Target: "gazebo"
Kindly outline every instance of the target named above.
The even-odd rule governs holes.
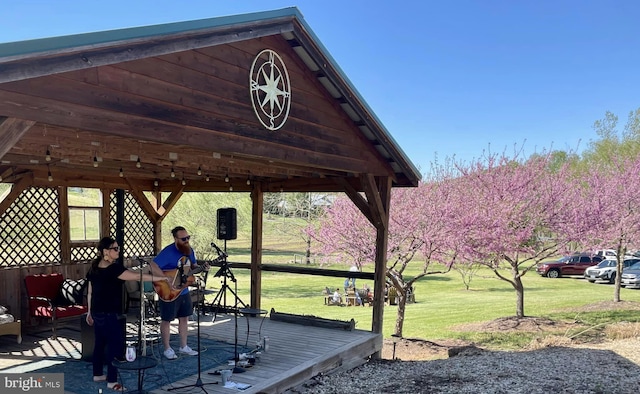
[[[104,203],[97,211],[102,235],[115,234],[132,255],[151,255],[160,250],[162,221],[184,192],[251,192],[252,204],[251,261],[245,264],[251,271],[251,306],[260,307],[262,260],[262,228],[263,194],[267,192],[345,192],[377,230],[373,313],[372,332],[382,333],[384,275],[391,187],[416,187],[421,176],[311,30],[296,7],[266,12],[0,44],[0,181],[12,185],[0,203],[0,265],[4,284],[0,292],[0,302],[25,316],[27,303],[22,280],[29,273],[60,272],[72,277],[84,277],[96,240],[71,240],[69,221],[68,189],[76,187],[101,189]]]

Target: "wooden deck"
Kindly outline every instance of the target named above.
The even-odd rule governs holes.
[[[259,336],[257,332],[262,322],[261,337],[269,336],[269,349],[263,352],[254,366],[241,373],[233,374],[230,381],[252,385],[243,393],[280,393],[301,383],[319,374],[342,369],[349,369],[365,362],[371,354],[381,350],[382,344],[382,337],[369,331],[355,329],[351,331],[341,329],[317,327],[271,320],[268,316],[263,322],[262,317],[249,317],[249,346],[255,345]],[[211,321],[213,315],[207,315],[201,318],[200,327],[201,336],[232,343],[235,337],[233,315],[217,315],[215,321]],[[43,354],[49,354],[67,351],[71,348],[80,349],[79,339],[81,334],[77,332],[76,338],[60,337],[56,340],[47,340]],[[168,391],[172,387],[177,387],[196,384],[198,371],[194,371],[194,375],[148,392],[155,394],[168,394],[182,391]],[[238,343],[244,345],[247,338],[247,319],[243,316],[238,316]],[[219,367],[201,371],[202,383],[221,382],[221,376],[207,374],[223,368]],[[207,393],[228,393],[230,389],[218,384],[210,384],[204,386]],[[3,357],[0,361],[0,370],[12,365],[11,357]],[[189,322],[190,336],[194,336],[197,328],[196,322]],[[8,337],[0,341],[0,351],[4,342],[12,340]],[[177,325],[172,325],[172,331],[177,332]],[[65,391],[69,394],[85,394],[71,392]]]

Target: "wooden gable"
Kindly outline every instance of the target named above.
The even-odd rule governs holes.
[[[33,172],[36,184],[47,184],[51,172],[54,184],[94,183],[127,189],[132,183],[144,190],[171,190],[181,183],[186,191],[243,190],[251,190],[251,183],[260,182],[264,191],[341,191],[347,184],[355,190],[363,191],[360,179],[364,174],[393,178],[395,186],[416,186],[419,175],[368,109],[328,59],[295,10],[233,26],[211,22],[208,28],[150,35],[144,38],[132,38],[4,57],[0,60],[0,113],[6,120],[0,127],[0,133],[7,141],[1,152],[0,175],[10,182]],[[286,123],[277,130],[267,130],[260,122],[251,104],[250,76],[253,61],[263,49],[271,49],[280,56],[287,69],[290,82],[290,109]],[[49,150],[51,161],[44,160]]]

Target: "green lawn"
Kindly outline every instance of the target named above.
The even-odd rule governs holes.
[[[416,284],[416,303],[407,305],[403,332],[404,336],[433,340],[445,338],[464,338],[479,341],[483,340],[482,334],[464,333],[452,329],[457,325],[475,322],[481,322],[515,315],[515,293],[509,284],[491,277],[491,272],[485,271],[475,276],[471,284],[471,290],[465,290],[461,278],[456,272],[427,276]],[[281,312],[311,315],[326,318],[344,320],[354,319],[358,328],[371,329],[372,307],[347,307],[325,306],[321,291],[326,286],[331,288],[342,287],[343,279],[337,278],[264,272],[262,279],[262,308]],[[576,277],[553,279],[541,277],[534,272],[530,272],[523,278],[525,286],[525,315],[558,319],[580,319],[589,322],[597,317],[566,311],[585,305],[613,299],[613,286],[606,284],[593,284]],[[247,270],[233,270],[238,282],[238,293],[243,301],[249,303],[249,276]],[[394,331],[397,306],[386,306],[384,310],[384,337],[390,336]],[[640,321],[635,312],[618,315],[612,312],[596,318],[602,321],[621,319],[628,321]],[[622,300],[640,302],[640,290],[621,289]],[[219,288],[218,278],[212,278],[207,285]],[[358,280],[357,286],[361,287],[365,283],[373,285],[371,281]],[[344,265],[325,268],[344,269]],[[519,338],[526,341],[531,338]]]
[[[516,294],[509,284],[496,278],[489,270],[481,270],[472,280],[470,290],[466,290],[459,274],[455,271],[445,274],[429,275],[421,279],[416,285],[416,303],[407,305],[403,331],[403,336],[431,340],[457,338],[471,340],[479,344],[510,347],[526,344],[537,334],[492,334],[457,331],[455,327],[466,323],[485,322],[499,318],[515,316]],[[553,279],[541,277],[536,272],[529,272],[523,279],[525,287],[525,315],[560,320],[579,321],[587,325],[620,321],[640,322],[637,311],[617,311],[578,313],[571,310],[585,305],[613,300],[613,286],[606,284],[593,284],[576,277]],[[357,328],[371,329],[372,307],[347,307],[325,306],[322,290],[326,286],[332,289],[343,287],[344,278],[327,277],[270,272],[262,272],[262,308],[268,310],[272,308],[279,312],[309,315],[338,320],[355,320]],[[271,264],[292,264],[294,254],[304,255],[305,246],[301,237],[290,236],[305,223],[293,219],[281,220],[265,220],[263,247],[263,262]],[[229,262],[249,262],[249,236],[239,234],[238,239],[228,242]],[[245,303],[249,304],[249,270],[233,269],[233,273],[238,280],[238,294]],[[394,332],[397,306],[385,306],[383,336],[388,337]],[[640,290],[621,289],[621,300],[640,302]],[[418,260],[410,264],[405,276],[411,277],[416,275],[421,264]],[[207,287],[220,288],[220,278],[210,277]],[[329,269],[347,270],[349,264],[323,266]],[[358,280],[357,286],[362,287],[366,283],[373,287],[372,281]],[[370,265],[364,269],[372,270]]]

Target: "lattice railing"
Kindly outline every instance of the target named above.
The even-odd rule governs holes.
[[[124,220],[125,224],[124,233],[124,250],[123,257],[140,256],[149,256],[154,254],[153,229],[153,225],[135,199],[130,193],[125,192],[124,200]],[[110,222],[112,230],[116,228],[117,208],[116,203],[115,192],[110,196],[111,211]]]
[[[54,188],[29,188],[22,192],[9,208],[0,217],[0,267],[14,267],[41,264],[51,264],[61,261],[61,241],[59,221],[59,205],[58,190]]]
[[[58,188],[46,188],[35,187],[24,190],[0,217],[0,267],[19,267],[24,266],[57,264],[62,263],[59,194]],[[150,256],[154,254],[153,225],[130,193],[125,192],[124,217],[125,222],[124,237],[125,251],[122,257],[141,256]],[[95,246],[89,246],[85,245],[71,246],[71,262],[92,260],[96,255]],[[116,227],[116,209],[115,192],[110,197],[110,226],[113,237]]]

